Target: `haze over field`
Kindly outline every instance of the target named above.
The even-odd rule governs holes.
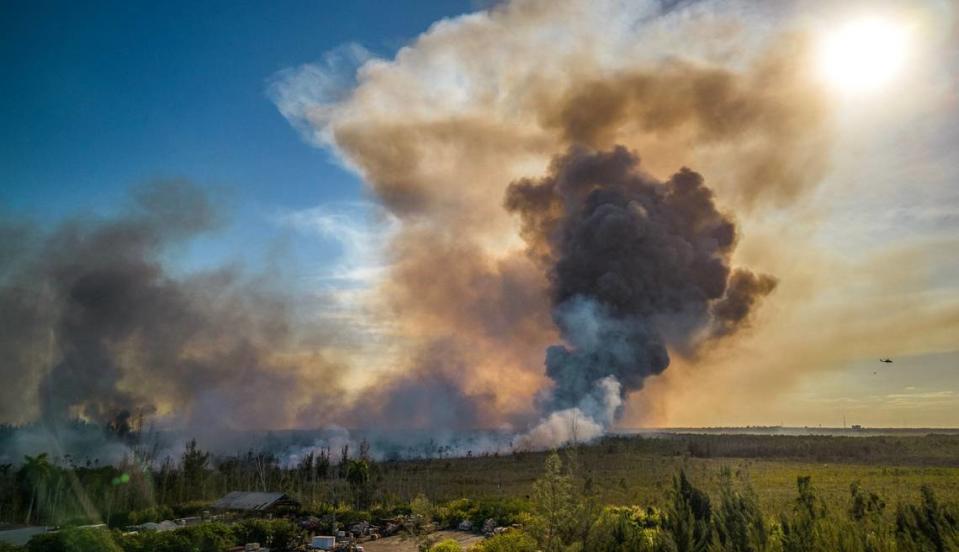
[[[776,425],[959,426],[959,172],[951,158],[959,130],[959,15],[953,2],[648,2],[516,0],[497,4],[327,7],[288,4],[266,20],[244,7],[198,6],[193,26],[180,26],[185,5],[107,11],[95,26],[80,8],[40,3],[3,18],[1,52],[11,89],[0,111],[0,423],[58,427],[75,418],[181,431],[211,440],[232,431],[327,428],[326,444],[345,438],[340,428],[382,431],[421,429],[445,436],[492,428],[514,446],[544,448],[624,427]]]

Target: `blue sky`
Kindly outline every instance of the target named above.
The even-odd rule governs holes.
[[[7,3],[0,20],[0,65],[4,67],[3,99],[0,105],[0,209],[47,224],[75,213],[108,212],[121,206],[130,187],[152,179],[183,178],[222,190],[231,224],[214,239],[203,240],[186,262],[259,251],[281,237],[284,230],[271,222],[271,213],[363,198],[362,184],[322,150],[306,145],[266,96],[267,81],[276,71],[321,59],[324,53],[346,43],[359,43],[376,54],[386,56],[445,16],[460,14],[475,6],[465,1],[430,1],[396,4],[371,1],[346,2],[286,1],[267,5],[251,2],[37,2]],[[299,251],[318,256],[335,255],[335,244],[298,239]]]

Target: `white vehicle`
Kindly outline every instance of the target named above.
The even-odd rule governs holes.
[[[313,536],[309,548],[311,550],[315,550],[334,551],[336,544],[336,538],[333,536]]]

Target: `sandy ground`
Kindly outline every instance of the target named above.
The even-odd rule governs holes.
[[[365,552],[417,552],[417,540],[406,536],[394,536],[372,541],[362,542]],[[471,533],[458,531],[440,531],[430,534],[437,542],[448,539],[453,539],[457,541],[465,551],[471,546],[483,540],[483,536]]]

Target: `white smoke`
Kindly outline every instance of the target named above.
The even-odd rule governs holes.
[[[622,407],[621,384],[614,376],[607,376],[596,382],[593,390],[583,398],[577,407],[552,412],[526,433],[519,436],[516,442],[515,450],[539,450],[592,441],[606,433],[615,420],[616,412]]]

